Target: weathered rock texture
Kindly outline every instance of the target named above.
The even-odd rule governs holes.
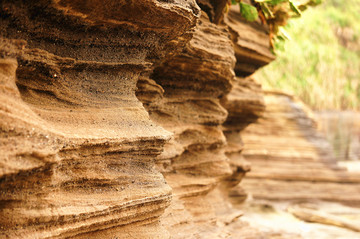
[[[230,134],[234,134],[236,139],[240,139],[239,132],[249,123],[255,121],[264,109],[261,93],[257,86],[253,86],[245,79],[235,77],[234,68],[237,60],[243,56],[235,54],[233,44],[239,48],[237,42],[230,43],[241,36],[233,37],[226,25],[217,25],[211,22],[206,12],[202,12],[201,18],[198,22],[192,39],[186,46],[182,52],[159,65],[150,76],[139,80],[137,95],[149,112],[152,120],[174,134],[173,138],[165,145],[164,151],[156,160],[158,170],[162,172],[167,182],[173,190],[173,201],[163,216],[162,222],[174,238],[186,238],[190,235],[196,238],[220,238],[228,231],[229,236],[234,228],[227,226],[242,214],[230,204],[228,200],[229,189],[238,184],[249,166],[242,158],[240,154],[242,146],[240,141],[230,147],[221,125],[228,121],[229,127],[224,130]],[[266,43],[253,39],[249,44],[252,48],[256,48],[258,44]],[[262,30],[266,39],[265,30],[257,24],[257,28],[250,28],[253,33]],[[240,224],[233,227],[239,229],[244,226]],[[230,160],[229,155],[233,155]]]
[[[169,139],[170,133],[153,123],[135,94],[137,79],[148,72],[162,59],[174,53],[190,40],[192,31],[200,12],[195,2],[174,1],[170,3],[149,0],[129,2],[107,1],[1,1],[1,8],[1,98],[1,160],[0,182],[1,194],[1,234],[11,237],[28,238],[63,237],[112,237],[145,238],[166,237],[166,232],[159,227],[158,219],[170,202],[172,190],[166,183],[161,173],[154,169],[154,158],[162,152],[164,143]]]
[[[175,238],[221,238],[235,230],[246,233],[242,223],[233,224],[242,213],[235,210],[228,199],[229,193],[249,168],[240,155],[242,148],[239,132],[258,117],[264,109],[259,87],[250,80],[234,76],[245,77],[274,58],[270,53],[266,28],[259,23],[248,24],[239,18],[236,7],[223,20],[223,11],[226,1],[198,1],[202,9],[192,0],[159,1],[155,0],[129,1],[63,0],[1,1],[0,6],[0,143],[0,237],[22,238],[167,238],[171,235]]]
[[[210,221],[214,221],[212,206],[203,199],[220,181],[231,174],[228,162],[223,150],[226,140],[222,133],[220,125],[224,122],[227,116],[227,111],[221,106],[219,97],[229,92],[234,74],[233,69],[235,62],[234,52],[226,28],[213,25],[203,12],[195,30],[193,38],[181,53],[165,62],[155,69],[151,77],[162,91],[157,93],[161,95],[161,100],[150,102],[144,99],[145,105],[155,123],[160,124],[166,129],[174,133],[174,137],[165,146],[165,151],[156,159],[158,167],[173,190],[174,197],[173,202],[163,220],[173,236],[188,236],[195,233],[193,223],[203,223],[208,227]],[[154,82],[145,81],[139,81],[142,90],[146,87],[154,87]],[[191,227],[189,231],[184,230],[183,224],[187,224]],[[140,91],[138,95],[141,100],[142,96]],[[199,231],[202,230],[198,224]]]
[[[275,200],[307,201],[322,200],[342,203],[355,206],[360,206],[360,175],[338,167],[329,144],[319,132],[311,113],[301,102],[286,94],[273,92],[266,92],[265,97],[266,110],[262,118],[244,130],[241,134],[244,139],[245,147],[243,153],[247,160],[251,162],[251,171],[243,181],[242,186],[256,198]]]
[[[268,32],[262,25],[257,22],[250,23],[242,19],[236,8],[233,7],[229,12],[228,17],[224,18],[225,23],[229,26],[229,30],[231,33],[234,44],[234,50],[237,58],[237,62],[235,68],[236,75],[243,77],[250,75],[254,72],[259,68],[267,64],[271,61],[274,60],[274,56],[269,49],[269,39]]]

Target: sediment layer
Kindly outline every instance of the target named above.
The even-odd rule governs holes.
[[[0,118],[0,171],[1,205],[0,218],[1,236],[15,238],[170,238],[198,237],[207,238],[221,238],[223,234],[238,230],[246,231],[244,223],[236,221],[242,214],[229,200],[230,191],[250,168],[241,156],[242,146],[239,133],[262,114],[264,107],[260,87],[247,76],[273,59],[270,53],[266,27],[257,22],[249,25],[238,17],[239,8],[232,8],[227,16],[223,15],[226,2],[181,0],[167,1],[146,0],[140,1],[52,0],[34,1],[2,1],[0,7]]]
[[[320,132],[311,111],[303,103],[292,96],[278,92],[265,92],[265,99],[266,110],[263,117],[247,128],[241,133],[245,144],[243,155],[251,164],[252,170],[243,181],[242,186],[256,198],[261,199],[293,201],[316,201],[321,200],[341,203],[358,207],[360,202],[360,193],[358,185],[360,181],[360,174],[349,172],[344,168],[338,166],[334,157],[331,146]]]

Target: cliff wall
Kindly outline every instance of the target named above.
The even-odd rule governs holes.
[[[250,166],[241,157],[242,148],[240,132],[262,114],[264,107],[260,88],[246,77],[273,59],[269,46],[267,29],[259,22],[249,23],[241,19],[238,8],[232,8],[227,16],[222,15],[227,1],[161,0],[144,0],[140,1],[54,0],[20,1],[0,1],[0,127],[0,203],[0,237],[21,238],[181,238],[222,238],[236,228],[238,233],[251,234],[241,222],[235,222],[242,213],[232,205],[230,198],[243,199],[243,191],[236,186]]]
[[[349,172],[345,168],[339,167],[330,144],[320,132],[316,121],[310,109],[305,106],[302,102],[292,96],[278,92],[264,92],[266,110],[262,118],[247,128],[241,133],[245,144],[243,155],[251,164],[252,171],[248,173],[246,178],[241,185],[256,198],[270,200],[300,202],[313,202],[320,201],[335,202],[356,207],[360,207],[360,191],[358,185],[360,178],[359,172]]]

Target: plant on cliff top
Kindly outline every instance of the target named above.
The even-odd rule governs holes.
[[[316,8],[310,8],[303,13],[303,17],[296,19],[291,19],[285,28],[291,37],[291,41],[276,42],[277,59],[256,73],[256,78],[262,83],[264,90],[281,90],[298,96],[314,109],[319,110],[327,109],[350,110],[355,110],[360,111],[360,25],[359,19],[360,7],[360,0],[328,0]]]
[[[228,5],[233,4],[238,4],[240,8],[240,13],[242,17],[249,21],[254,21],[260,18],[261,22],[265,24],[269,25],[270,31],[270,44],[274,49],[274,40],[283,40],[288,38],[288,35],[282,27],[286,25],[289,18],[300,17],[302,13],[308,6],[312,6],[320,4],[323,0],[251,0],[251,4],[245,3],[241,0],[228,0]],[[227,7],[226,12],[229,8],[227,5]]]

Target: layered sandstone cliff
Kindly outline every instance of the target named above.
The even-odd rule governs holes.
[[[245,144],[243,155],[251,164],[252,170],[241,184],[254,198],[281,201],[304,202],[324,201],[340,203],[357,207],[360,207],[360,173],[350,172],[338,166],[330,145],[320,133],[316,122],[311,111],[303,103],[292,96],[278,92],[265,92],[265,97],[266,110],[262,118],[247,128],[241,133]]]
[[[248,194],[248,199],[244,205],[245,213],[242,220],[250,223],[252,227],[259,228],[264,231],[272,230],[281,234],[283,238],[328,238],[340,239],[345,238],[359,238],[360,202],[360,193],[359,188],[360,172],[348,171],[344,168],[339,167],[334,156],[331,145],[325,139],[324,135],[320,133],[318,124],[310,110],[296,97],[279,92],[266,92],[264,94],[264,101],[266,109],[261,118],[257,122],[252,124],[241,132],[244,143],[243,155],[251,165],[251,170],[240,184]],[[247,196],[242,192],[243,197]]]
[[[235,186],[249,168],[241,155],[242,147],[239,133],[264,111],[260,88],[245,77],[273,59],[269,47],[266,27],[257,22],[250,24],[241,19],[237,7],[224,17],[222,12],[227,1],[157,0],[127,1],[67,0],[40,0],[36,1],[2,1],[0,7],[0,119],[0,190],[0,217],[1,237],[21,238],[169,238],[200,237],[205,238],[222,238],[236,228],[239,234],[246,229],[241,222],[232,226],[241,213],[234,208],[227,196],[241,195]]]

